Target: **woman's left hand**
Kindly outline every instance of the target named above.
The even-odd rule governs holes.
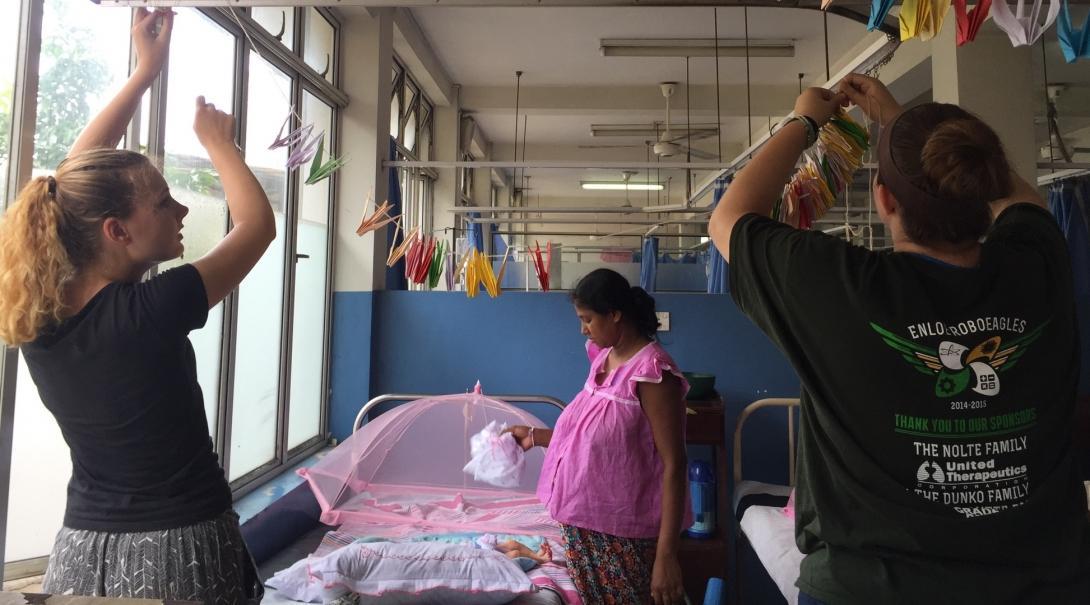
[[[819,128],[825,125],[840,108],[849,105],[849,100],[846,94],[831,91],[823,88],[812,87],[807,89],[798,97],[794,109],[794,114],[807,116],[815,121]]]
[[[169,55],[169,49],[174,16],[173,10],[165,9],[159,9],[151,11],[141,7],[136,10],[135,20],[132,30],[133,43],[137,57],[136,73],[143,77],[148,84],[161,72]]]
[[[654,605],[683,605],[685,601],[685,594],[682,579],[681,569],[676,556],[658,556],[655,561],[652,574],[651,593]]]

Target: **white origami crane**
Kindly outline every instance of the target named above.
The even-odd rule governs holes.
[[[1034,0],[1029,17],[1026,14],[1025,0],[1018,0],[1014,14],[1005,0],[1000,0],[993,3],[991,13],[996,25],[1006,32],[1014,46],[1026,46],[1033,45],[1056,20],[1060,11],[1062,0],[1050,0],[1049,7],[1044,23],[1040,23],[1040,16],[1043,0]]]

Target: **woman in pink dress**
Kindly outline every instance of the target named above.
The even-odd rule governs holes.
[[[568,568],[585,604],[680,605],[685,598],[677,555],[680,532],[692,521],[687,499],[684,435],[686,382],[672,359],[654,339],[658,326],[653,298],[639,287],[631,287],[623,275],[601,268],[583,277],[571,295],[587,344],[591,367],[583,389],[561,414],[554,429],[520,426],[510,429],[525,450],[538,446],[548,448],[537,492],[553,517],[562,525],[568,549]]]

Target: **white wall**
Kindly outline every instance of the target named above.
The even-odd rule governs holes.
[[[376,244],[374,232],[361,237],[354,234],[364,213],[364,204],[370,193],[376,190],[379,140],[389,141],[389,117],[388,86],[384,104],[377,103],[379,95],[374,84],[380,81],[378,70],[382,64],[387,66],[385,80],[390,81],[389,60],[380,61],[380,52],[391,53],[392,44],[380,49],[379,20],[362,13],[353,13],[342,25],[342,48],[344,68],[341,77],[343,89],[350,99],[350,104],[341,112],[341,152],[350,158],[349,164],[339,172],[338,189],[334,289],[338,291],[372,290],[379,278],[374,266]],[[376,198],[379,203],[383,202],[385,186],[378,186],[384,193]],[[372,206],[366,211],[374,212]]]

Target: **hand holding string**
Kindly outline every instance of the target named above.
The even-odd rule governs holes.
[[[828,123],[841,107],[848,105],[848,97],[843,94],[816,87],[811,87],[802,92],[797,99],[794,109],[795,115],[801,115],[811,118],[819,128]]]
[[[843,94],[854,104],[860,107],[871,121],[878,122],[880,126],[884,126],[902,112],[902,108],[883,83],[876,79],[862,74],[854,73],[845,77],[838,85],[839,92]]]
[[[149,85],[161,72],[168,58],[174,17],[175,13],[168,9],[159,9],[151,11],[141,7],[137,9],[132,32],[133,44],[137,58],[137,65],[134,75],[139,75],[145,85]]]

